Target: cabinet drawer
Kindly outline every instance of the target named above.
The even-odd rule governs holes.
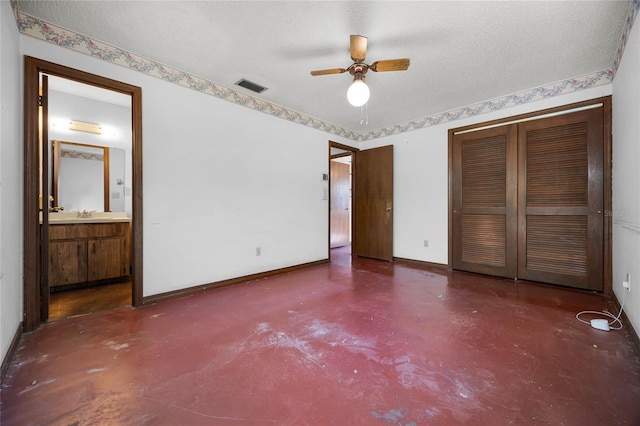
[[[89,225],[85,224],[55,224],[49,226],[49,239],[52,240],[75,239],[86,239],[88,236],[88,229]]]
[[[89,226],[89,238],[113,237],[117,237],[126,236],[128,232],[129,223],[125,222],[121,222],[117,223],[100,223],[87,225]]]

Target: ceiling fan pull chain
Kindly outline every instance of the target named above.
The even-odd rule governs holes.
[[[363,125],[367,126],[368,124],[368,103],[366,103],[360,107],[361,109],[361,117],[360,124]]]

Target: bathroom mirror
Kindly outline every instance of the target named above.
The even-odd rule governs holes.
[[[66,212],[75,211],[86,211],[109,212],[113,207],[118,211],[123,211],[125,206],[119,206],[118,202],[123,200],[118,187],[124,184],[124,153],[122,149],[57,140],[53,140],[52,145],[53,150],[52,173],[52,211],[57,211],[61,206]],[[110,189],[112,181],[116,186],[112,192]],[[110,202],[113,196],[114,202]]]

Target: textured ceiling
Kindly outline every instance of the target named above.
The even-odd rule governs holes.
[[[563,80],[612,68],[631,1],[410,1],[341,1],[327,2],[305,1],[100,1],[18,0],[18,7],[21,12],[244,93],[254,93],[233,85],[242,77],[269,88],[256,97],[359,133],[363,133]],[[346,74],[310,77],[310,70],[349,66],[349,34],[360,34],[368,37],[367,64],[376,60],[409,57],[412,63],[408,71],[366,74],[372,97],[364,110],[350,106],[345,98],[351,77]]]

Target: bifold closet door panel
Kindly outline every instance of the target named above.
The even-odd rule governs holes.
[[[517,267],[517,126],[502,126],[502,127],[461,134],[453,136],[452,166],[453,250],[453,268],[462,270],[512,278],[516,277]]]
[[[518,278],[601,291],[603,287],[603,126],[602,108],[519,124],[518,137],[519,162],[518,243]]]

